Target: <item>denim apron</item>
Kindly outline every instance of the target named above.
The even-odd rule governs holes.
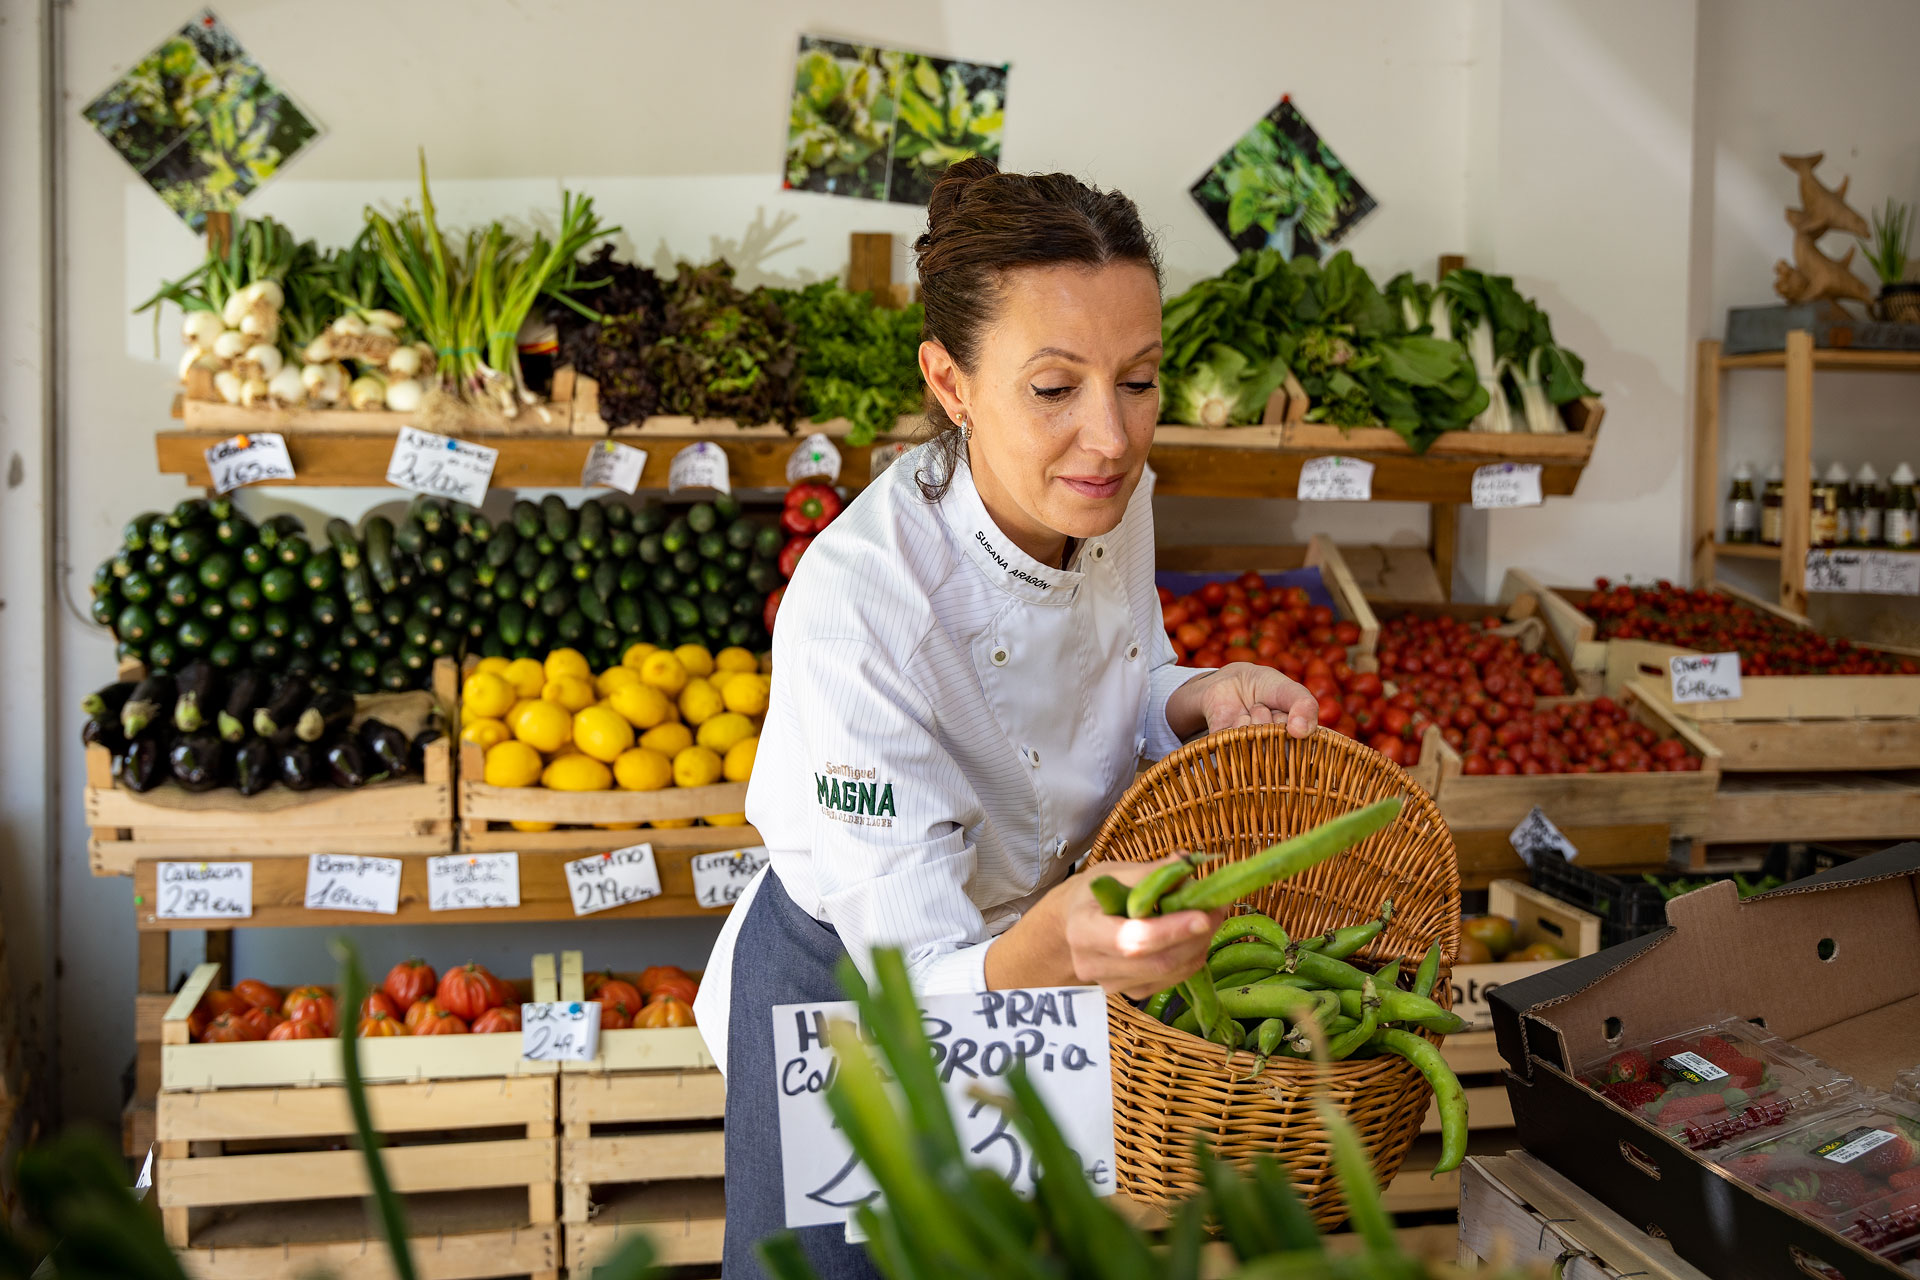
[[[779,1004],[844,1000],[834,970],[846,953],[834,930],[795,906],[776,875],[769,871],[753,898],[733,951],[727,1058],[725,1119],[726,1219],[722,1280],[763,1280],[765,1274],[754,1247],[762,1240],[786,1229],[771,1008]],[[877,1280],[880,1274],[861,1245],[846,1243],[842,1225],[799,1228],[797,1234],[819,1280]]]

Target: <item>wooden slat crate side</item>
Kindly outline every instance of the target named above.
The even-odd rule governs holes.
[[[562,1139],[560,1177],[562,1184],[587,1185],[612,1182],[651,1182],[724,1177],[725,1139],[720,1127],[694,1130]]]
[[[479,1277],[533,1277],[537,1280],[558,1280],[563,1252],[562,1232],[557,1222],[458,1234],[432,1233],[412,1238],[416,1280],[474,1280]],[[211,1248],[193,1245],[179,1250],[195,1280],[285,1280],[289,1276],[326,1275],[351,1276],[358,1280],[398,1280],[381,1241],[365,1239],[318,1243],[307,1242]]]
[[[166,1158],[157,1163],[158,1204],[164,1209],[265,1203],[279,1201],[365,1195],[369,1193],[364,1157],[355,1150]],[[536,1182],[552,1182],[557,1175],[558,1140],[550,1137],[409,1146],[390,1146],[382,1153],[394,1191],[402,1194],[532,1185]]]
[[[583,1074],[563,1071],[560,1083],[560,1114],[565,1125],[577,1125],[723,1118],[725,1103],[725,1080],[716,1068],[686,1070]]]
[[[706,1181],[688,1184],[665,1184],[628,1189],[605,1202],[591,1222],[566,1224],[566,1262],[578,1275],[609,1258],[630,1236],[644,1233],[655,1248],[655,1263],[666,1267],[716,1263],[721,1259],[725,1222],[724,1194],[719,1184]]]
[[[537,786],[514,788],[490,786],[484,782],[484,751],[474,742],[462,742],[460,756],[459,817],[469,831],[473,822],[549,822],[588,826],[603,823],[637,823],[661,820],[680,820],[741,812],[745,806],[747,783],[725,783],[693,788],[670,787],[652,792],[613,790],[590,792],[564,792]]]
[[[162,1140],[194,1141],[253,1140],[335,1136],[353,1132],[354,1124],[346,1091],[341,1085],[298,1088],[236,1089],[193,1092],[162,1092],[157,1099],[157,1135]],[[385,1134],[520,1125],[555,1124],[557,1117],[555,1081],[550,1077],[514,1079],[372,1084],[366,1090],[374,1127]]]

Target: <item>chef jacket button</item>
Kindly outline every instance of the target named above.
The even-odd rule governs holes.
[[[1005,646],[997,646],[991,651],[990,658],[994,666],[1005,666],[1009,660],[1010,656],[1009,652]]]
[[[1139,656],[1140,650],[1139,644],[1137,643],[1130,643],[1125,653],[1126,660],[1131,661],[1135,660]]]
[[[1027,748],[1024,753],[1028,762],[1032,767],[1037,768],[1040,766],[1040,759],[1039,754],[1036,749]]]
[[[1104,545],[1096,543],[1092,549],[1093,559],[1098,560],[1104,558]]]
[[[1065,850],[1067,841],[1063,838],[1058,838],[1053,842],[1052,851],[1055,856],[1060,856]]]

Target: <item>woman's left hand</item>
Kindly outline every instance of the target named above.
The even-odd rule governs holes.
[[[1182,741],[1201,734],[1252,724],[1284,723],[1290,735],[1304,739],[1318,724],[1318,703],[1303,686],[1269,667],[1247,662],[1235,662],[1186,682],[1172,693],[1167,702],[1168,725]]]

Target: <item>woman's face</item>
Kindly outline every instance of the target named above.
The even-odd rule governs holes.
[[[922,344],[921,367],[951,418],[971,425],[970,460],[981,496],[1003,530],[1034,558],[1056,564],[1066,538],[1098,537],[1117,526],[1142,474],[1158,417],[1157,369],[1162,347],[1159,287],[1152,271],[1140,264],[1118,263],[1098,268],[1075,265],[1019,269],[1004,277],[1000,312],[983,337],[973,373],[963,373],[937,343]]]

